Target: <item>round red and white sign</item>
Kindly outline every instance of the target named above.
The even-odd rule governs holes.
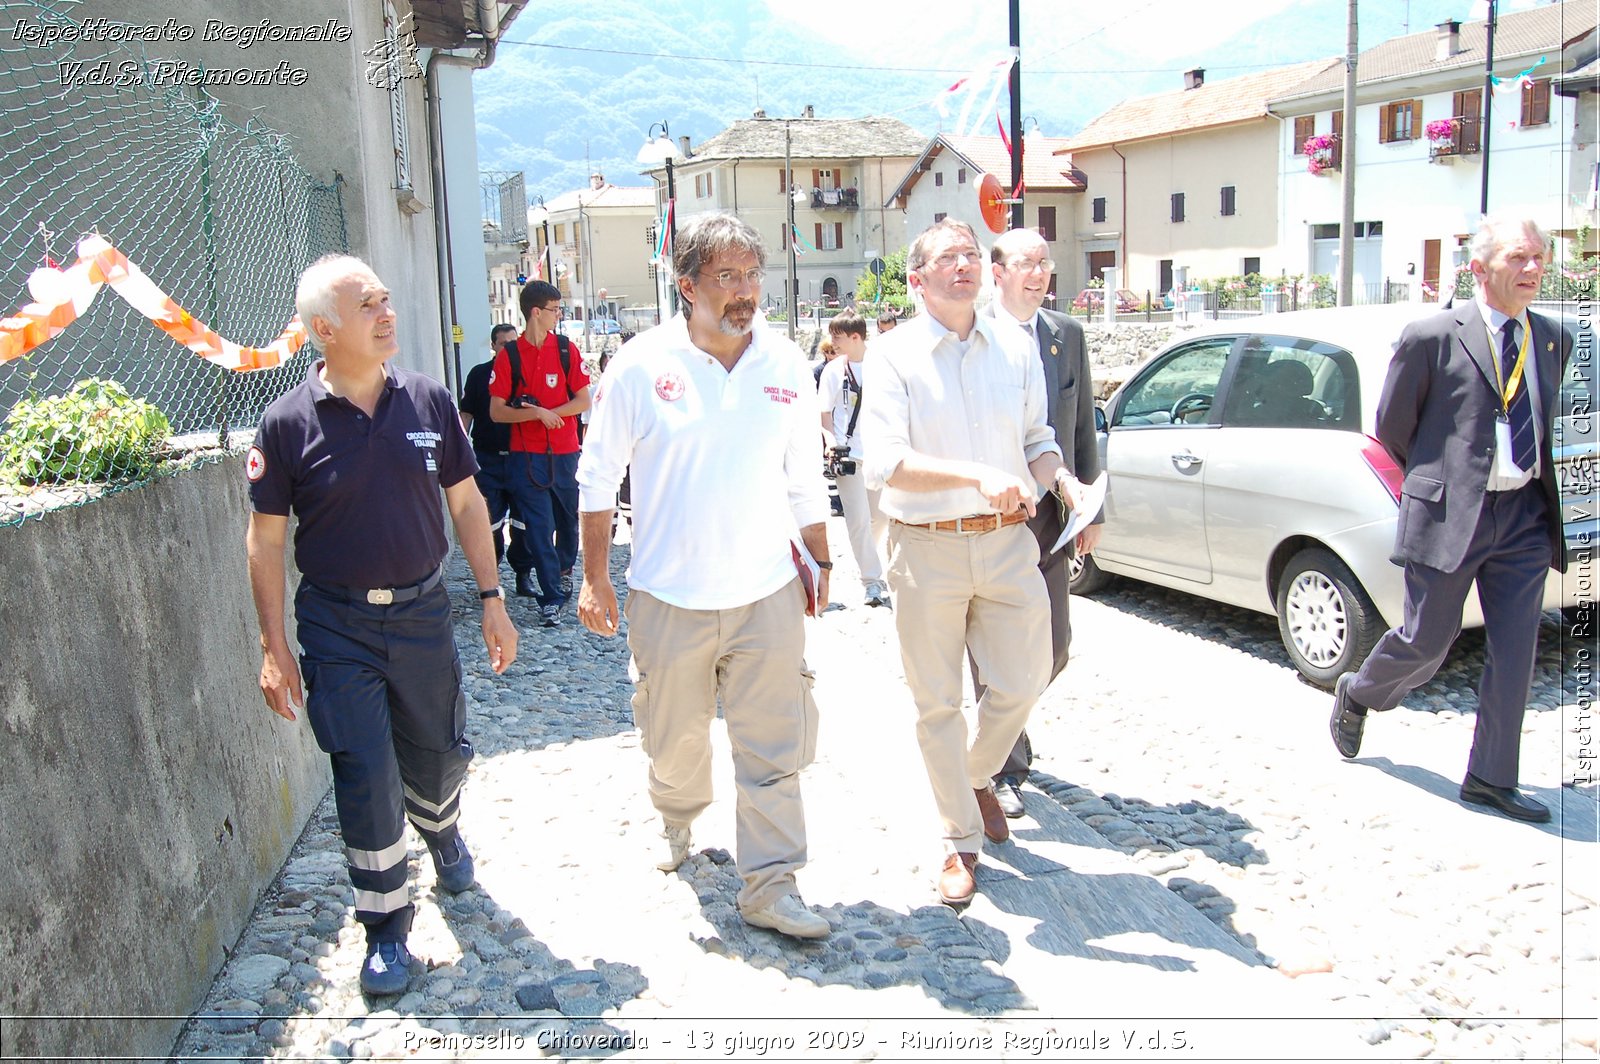
[[[252,446],[247,454],[246,465],[247,479],[252,482],[259,481],[266,471],[266,460],[264,454],[258,446]]]
[[[665,401],[675,401],[681,398],[685,391],[685,383],[680,375],[670,372],[660,375],[655,382],[655,390],[657,395]]]

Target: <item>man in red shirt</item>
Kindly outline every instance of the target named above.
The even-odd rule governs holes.
[[[572,590],[564,578],[556,546],[557,538],[576,543],[578,495],[576,473],[579,455],[578,415],[590,407],[589,379],[583,369],[581,355],[555,329],[561,317],[561,292],[548,282],[535,280],[523,287],[519,302],[527,325],[519,339],[496,354],[489,384],[491,420],[512,425],[509,488],[524,523],[538,583],[534,586],[527,571],[517,571],[517,593],[536,596],[542,625],[555,627]]]

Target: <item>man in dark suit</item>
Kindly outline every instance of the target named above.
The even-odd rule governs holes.
[[[1573,340],[1555,320],[1530,311],[1546,266],[1550,238],[1531,220],[1490,216],[1480,227],[1469,248],[1477,297],[1407,327],[1397,345],[1377,411],[1377,435],[1404,471],[1394,559],[1406,568],[1403,623],[1382,637],[1359,671],[1338,677],[1330,727],[1336,748],[1346,759],[1357,756],[1368,709],[1387,710],[1434,675],[1459,631],[1463,602],[1475,579],[1483,606],[1487,644],[1473,744],[1460,798],[1524,821],[1545,822],[1551,817],[1546,806],[1518,791],[1520,733],[1533,672],[1546,569],[1566,569],[1566,553],[1549,431],[1558,387]]]
[[[1048,257],[1048,245],[1036,230],[1018,229],[999,236],[989,254],[997,296],[984,313],[1022,328],[1036,341],[1044,370],[1048,400],[1047,415],[1069,469],[1080,482],[1090,482],[1100,474],[1100,460],[1096,443],[1091,374],[1083,327],[1067,315],[1042,308],[1055,265]],[[1082,533],[1073,546],[1050,552],[1064,528],[1062,507],[1043,499],[1029,524],[1039,543],[1041,569],[1051,605],[1052,681],[1067,665],[1071,633],[1069,617],[1069,550],[1090,554],[1099,538],[1103,516]],[[1008,817],[1021,817],[1024,811],[1019,788],[1032,763],[1031,743],[1024,730],[994,781],[996,797]],[[974,666],[974,681],[980,695],[982,688]]]

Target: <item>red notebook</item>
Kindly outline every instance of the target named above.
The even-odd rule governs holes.
[[[807,616],[816,616],[817,596],[821,571],[807,548],[798,540],[791,540],[791,553],[799,577],[803,585],[806,596],[806,608],[805,612]]]

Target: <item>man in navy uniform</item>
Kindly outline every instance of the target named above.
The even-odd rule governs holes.
[[[389,294],[368,265],[347,255],[320,258],[300,276],[296,308],[313,344],[322,354],[301,383],[267,408],[246,462],[252,506],[247,539],[249,570],[264,650],[259,682],[269,708],[290,721],[303,704],[318,742],[332,760],[335,796],[355,897],[356,916],[369,940],[360,983],[369,994],[398,994],[408,985],[410,957],[405,944],[414,911],[409,899],[405,822],[408,817],[427,843],[442,888],[459,892],[474,885],[474,864],[457,828],[459,793],[473,749],[465,736],[465,703],[453,634],[451,601],[440,580],[448,548],[439,500],[440,488],[481,595],[483,639],[494,671],[502,672],[515,660],[517,637],[498,586],[486,506],[474,480],[475,461],[448,391],[432,379],[389,366],[398,346]],[[285,542],[289,513],[296,514],[295,561],[303,577],[295,597],[299,663],[285,635]]]
[[[526,528],[515,508],[509,482],[512,426],[496,422],[490,417],[489,380],[496,356],[518,336],[516,326],[501,323],[491,329],[490,358],[469,370],[461,389],[460,409],[463,426],[468,432],[479,470],[475,478],[487,504],[497,564],[503,556],[508,560],[514,573],[526,574],[533,568],[534,560],[527,542]]]

